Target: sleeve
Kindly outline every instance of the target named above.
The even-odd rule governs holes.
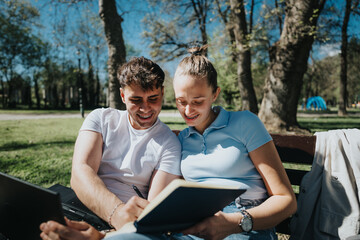
[[[161,158],[156,168],[157,170],[161,170],[168,173],[175,175],[182,175],[180,170],[181,150],[181,146],[179,141],[177,137],[174,133],[170,132],[168,137],[167,135],[166,139],[162,147],[163,148],[162,153],[160,158]]]
[[[241,139],[242,141],[245,145],[248,150],[248,152],[250,152],[260,147],[266,143],[272,140],[272,138],[266,129],[264,125],[260,119],[259,120],[258,116],[248,111],[244,111],[243,113],[244,115],[241,119],[240,127],[241,131]]]
[[[102,133],[101,125],[101,121],[102,109],[100,108],[92,111],[85,119],[80,130],[80,131],[84,130],[88,130],[97,132]]]

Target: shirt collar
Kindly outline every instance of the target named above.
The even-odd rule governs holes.
[[[209,127],[205,129],[204,133],[206,133],[214,129],[218,129],[226,127],[228,125],[229,117],[229,113],[220,106],[215,106],[214,105],[213,110],[216,114],[218,114],[216,118],[213,122]],[[193,134],[199,134],[195,128],[193,127],[188,127],[187,135],[186,133],[185,136],[186,138]]]

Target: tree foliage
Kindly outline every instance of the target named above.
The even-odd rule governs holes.
[[[210,18],[212,1],[208,0],[188,0],[182,1],[160,0],[150,1],[149,2],[152,6],[156,6],[157,11],[151,12],[144,17],[143,22],[147,30],[143,32],[143,37],[149,41],[151,50],[150,53],[151,57],[160,61],[170,61],[183,55],[186,54],[189,43],[198,42],[205,45],[208,41],[208,37],[207,28]]]
[[[23,73],[31,68],[38,65],[42,54],[43,42],[36,36],[32,32],[32,26],[35,24],[39,14],[36,8],[25,2],[15,1],[0,1],[0,47],[1,51],[0,58],[0,71],[2,76],[1,80],[2,94],[2,102],[4,107],[15,104],[18,93],[17,93],[19,78],[22,74],[17,73],[19,67]]]

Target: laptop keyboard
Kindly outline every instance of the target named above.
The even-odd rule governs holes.
[[[97,217],[82,211],[81,210],[70,207],[66,204],[63,203],[62,205],[64,216],[66,216],[68,219],[78,221],[84,221],[90,224],[96,229],[100,231],[109,229],[109,227],[106,223],[102,221]]]
[[[76,211],[70,208],[64,204],[63,205],[63,210],[64,214],[68,219],[78,221],[85,221],[84,216],[85,218],[85,214],[79,211]]]

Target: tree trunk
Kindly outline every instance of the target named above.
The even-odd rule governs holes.
[[[273,132],[301,132],[296,118],[298,102],[303,82],[303,76],[306,71],[309,54],[314,40],[315,30],[318,18],[326,0],[305,0],[301,1],[291,0],[287,0],[286,3],[284,27],[279,41],[272,46],[269,51],[270,60],[267,75],[265,81],[264,94],[259,115],[260,118],[264,123],[268,131]]]
[[[347,53],[348,37],[347,32],[348,24],[350,17],[351,10],[352,0],[346,0],[346,7],[342,28],[341,55],[340,53],[341,61],[340,83],[340,95],[339,99],[338,116],[346,116],[347,114],[346,108],[347,104]]]
[[[99,15],[102,21],[104,26],[105,34],[108,46],[108,53],[109,57],[108,61],[109,83],[109,103],[110,107],[118,109],[125,109],[125,105],[122,103],[120,95],[120,87],[119,82],[117,78],[117,71],[119,67],[126,61],[126,55],[125,46],[122,34],[122,29],[121,24],[123,20],[121,16],[118,15],[115,0],[99,0]]]
[[[246,19],[246,15],[243,0],[230,0],[231,12],[231,17],[233,28],[232,28],[234,32],[236,49],[235,48],[236,56],[237,68],[238,82],[240,93],[242,100],[242,110],[249,110],[257,115],[258,109],[257,103],[256,96],[253,85],[251,69],[251,53],[248,39],[248,35]]]
[[[97,69],[96,74],[96,83],[95,98],[95,107],[98,107],[100,103],[100,81],[98,71]]]
[[[90,108],[94,108],[96,104],[95,103],[95,91],[96,83],[95,81],[93,67],[90,55],[88,54],[87,53],[88,67],[89,65],[88,74],[88,107]]]
[[[6,94],[4,81],[3,81],[1,77],[0,83],[1,81],[2,93],[2,106],[4,110],[6,107],[5,94]]]
[[[39,90],[38,79],[36,75],[34,73],[33,75],[34,85],[34,89],[35,93],[36,103],[37,109],[40,109],[40,99]]]

